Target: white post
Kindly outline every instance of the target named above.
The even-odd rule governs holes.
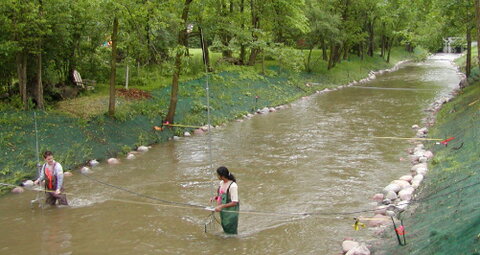
[[[125,87],[128,91],[128,87],[129,75],[129,67],[127,64],[126,69],[126,80]]]

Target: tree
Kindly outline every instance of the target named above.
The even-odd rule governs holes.
[[[174,118],[178,99],[179,79],[180,74],[181,70],[182,60],[182,56],[184,56],[187,43],[188,34],[187,33],[187,25],[190,5],[193,0],[185,0],[182,13],[181,18],[180,28],[178,34],[178,45],[176,49],[174,69],[172,79],[171,91],[170,102],[168,112],[166,118],[166,122],[174,123]]]
[[[117,50],[117,40],[118,28],[119,24],[118,19],[116,15],[114,15],[113,22],[113,29],[111,38],[112,44],[111,64],[110,81],[110,85],[109,108],[108,113],[111,117],[115,115],[115,101],[116,103],[115,95],[116,91],[115,88],[116,72]]]

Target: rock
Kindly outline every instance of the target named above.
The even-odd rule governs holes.
[[[342,247],[343,253],[345,253],[356,247],[360,245],[361,244],[355,241],[350,240],[346,240],[342,242]]]
[[[149,148],[146,146],[139,146],[137,149],[137,151],[142,152],[148,152]]]
[[[378,193],[374,195],[372,199],[375,201],[380,202],[384,199],[384,194],[380,193]]]
[[[128,153],[130,154],[127,154],[126,158],[127,160],[131,160],[136,159],[136,156],[134,154]]]
[[[369,255],[371,254],[369,249],[367,248],[365,244],[362,243],[362,244],[356,247],[355,247],[347,252],[346,255]]]
[[[411,175],[405,175],[403,176],[402,176],[398,179],[401,180],[406,181],[410,183],[411,183],[412,179],[413,181],[413,176]]]
[[[173,140],[179,140],[181,138],[178,136],[173,136]]]
[[[392,191],[396,193],[400,191],[401,189],[401,188],[398,184],[394,184],[392,183],[388,185],[383,189],[384,193],[389,193],[387,192]]]
[[[422,132],[420,133],[427,134],[428,132],[428,128],[425,127],[418,129],[417,133],[418,132]]]
[[[377,207],[376,206],[374,213],[377,214],[382,215],[386,215],[386,212],[389,207],[388,205],[382,205]]]
[[[411,171],[413,172],[417,170],[419,168],[427,168],[427,164],[425,163],[420,163],[418,164],[417,164],[413,166],[412,165]]]
[[[408,206],[409,205],[409,201],[402,201],[400,202],[396,205],[396,207],[397,211],[401,212],[405,210]]]
[[[391,191],[388,191],[385,197],[387,198],[385,199],[393,200],[397,199],[397,195],[396,192],[389,190]]]
[[[11,192],[17,194],[25,192],[23,191],[25,190],[21,187],[16,187],[12,189]]]
[[[207,132],[212,129],[213,129],[213,126],[211,125],[205,125],[201,127],[202,131]]]
[[[419,182],[423,181],[424,177],[424,175],[420,174],[416,175],[412,180],[412,182]]]
[[[114,158],[109,158],[107,161],[108,164],[119,164],[120,162],[118,159]]]
[[[90,160],[89,163],[90,166],[93,167],[97,166],[99,163],[96,159],[92,159],[94,160]]]
[[[400,186],[401,189],[404,189],[411,186],[409,182],[408,181],[400,180],[395,180],[391,182],[391,184],[395,184],[399,186]]]
[[[276,109],[272,107],[270,107],[269,110],[269,112],[276,112]]]
[[[404,201],[409,201],[411,200],[413,195],[414,189],[413,187],[407,187],[409,188],[402,189],[398,194],[399,198]]]
[[[28,188],[30,188],[34,186],[34,182],[31,180],[27,180],[21,183],[23,184],[21,186]]]
[[[428,159],[434,158],[432,157],[434,156],[433,153],[431,151],[425,151],[423,155],[425,157]]]
[[[414,126],[413,124],[411,128],[414,129],[419,129],[420,127],[419,126],[415,124]]]
[[[389,199],[384,199],[382,202],[383,205],[389,205],[393,202]]]
[[[420,156],[418,160],[420,163],[426,163],[428,159],[426,159],[428,158],[424,156]]]
[[[185,132],[184,133],[185,138],[186,137],[190,137],[192,135],[187,131]]]
[[[391,210],[387,210],[385,214],[385,215],[389,217],[393,217],[397,214],[395,212]]]
[[[87,167],[82,167],[80,171],[82,174],[90,174],[91,173],[91,169]]]
[[[201,129],[195,129],[194,132],[195,135],[200,135],[204,134],[204,131]]]
[[[73,173],[68,171],[66,172],[64,172],[64,177],[69,177],[73,176]]]

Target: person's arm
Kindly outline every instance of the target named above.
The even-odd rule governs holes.
[[[44,172],[45,164],[44,164],[41,169],[40,172],[38,179],[33,182],[37,185],[39,185],[40,182],[44,180],[45,176]]]
[[[61,193],[61,189],[63,185],[63,177],[64,179],[63,169],[60,163],[57,162],[55,168],[57,179],[57,186],[56,193],[59,194]]]

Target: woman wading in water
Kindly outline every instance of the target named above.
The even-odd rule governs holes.
[[[215,211],[220,213],[221,220],[221,224],[223,229],[226,234],[237,234],[239,211],[238,184],[237,186],[236,180],[233,174],[231,174],[227,168],[222,166],[217,169],[217,173],[218,177],[221,181],[215,199],[217,202],[217,206],[215,207]]]

